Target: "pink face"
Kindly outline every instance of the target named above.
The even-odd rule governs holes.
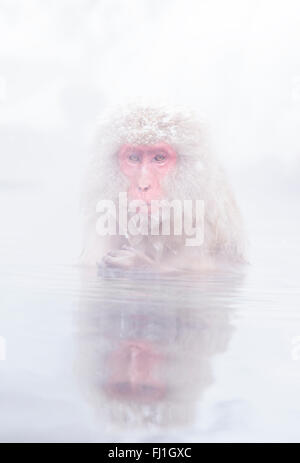
[[[164,198],[164,192],[161,185],[162,180],[176,164],[176,153],[171,146],[165,143],[159,143],[151,145],[135,145],[127,144],[123,145],[119,152],[119,162],[122,173],[130,180],[130,184],[128,192],[129,199],[134,200],[142,200],[149,204],[151,200],[160,200]]]

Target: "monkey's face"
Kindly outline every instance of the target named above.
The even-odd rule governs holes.
[[[129,200],[141,200],[149,204],[151,200],[159,200],[164,199],[165,195],[161,184],[163,179],[175,166],[177,157],[176,153],[172,147],[164,142],[150,145],[135,145],[127,144],[123,145],[119,152],[119,163],[122,173],[128,178],[130,183],[128,191]]]

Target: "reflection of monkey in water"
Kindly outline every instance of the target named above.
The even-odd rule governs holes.
[[[243,237],[240,214],[225,176],[208,146],[204,124],[194,119],[190,112],[175,110],[165,107],[135,106],[118,110],[99,124],[97,145],[85,187],[84,202],[86,221],[82,263],[93,265],[100,262],[103,267],[116,267],[125,269],[139,267],[149,267],[160,270],[190,270],[194,271],[217,267],[220,262],[243,262]],[[113,200],[117,206],[119,192],[127,192],[128,200],[143,201],[145,208],[139,212],[139,221],[148,223],[148,218],[155,217],[155,208],[152,201],[169,200],[191,201],[202,200],[204,205],[203,244],[190,247],[186,245],[185,229],[178,235],[172,233],[168,236],[161,233],[157,235],[150,232],[146,236],[141,233],[135,237],[130,231],[124,236],[119,232],[114,236],[100,236],[96,231],[96,224],[100,214],[95,211],[99,200]],[[190,214],[193,227],[197,221],[195,209]],[[160,216],[158,221],[162,227],[163,220]]]
[[[82,301],[78,326],[80,335],[78,368],[81,380],[99,417],[118,426],[138,425],[177,426],[193,422],[197,402],[213,380],[211,361],[214,355],[226,350],[233,329],[230,323],[230,300],[238,289],[241,277],[237,275],[220,273],[197,281],[169,280],[159,281],[135,279],[133,286],[131,280],[126,279],[112,280],[95,279],[95,285],[88,279],[89,286],[95,288],[90,299],[86,293]]]

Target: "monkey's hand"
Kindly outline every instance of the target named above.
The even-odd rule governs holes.
[[[126,269],[142,268],[146,268],[153,267],[154,261],[143,253],[131,247],[124,246],[120,249],[115,251],[111,251],[103,257],[102,262],[105,267],[110,267]]]

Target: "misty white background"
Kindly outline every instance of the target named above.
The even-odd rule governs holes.
[[[0,420],[1,440],[44,439],[85,440],[92,419],[82,413],[83,401],[77,391],[71,371],[72,343],[72,318],[79,292],[79,279],[75,269],[58,265],[76,263],[80,251],[81,223],[79,204],[82,176],[88,160],[96,118],[110,105],[142,97],[193,106],[206,115],[211,128],[212,142],[231,180],[245,220],[250,249],[250,263],[245,284],[232,302],[237,309],[237,329],[229,350],[216,364],[215,382],[205,400],[209,418],[221,416],[211,434],[204,434],[203,440],[282,440],[299,441],[299,358],[293,358],[294,341],[300,334],[299,301],[299,280],[300,218],[299,214],[300,136],[300,1],[294,0],[0,0],[0,302],[1,318],[0,335],[7,339],[7,361],[1,363],[0,395],[2,399]],[[199,440],[203,424],[202,414],[194,433],[185,435],[186,440]]]
[[[1,221],[0,257],[2,262],[54,261],[75,262],[80,249],[79,193],[97,116],[109,105],[142,97],[194,106],[206,116],[211,127],[212,141],[233,183],[246,221],[253,211],[267,220],[265,202],[274,208],[279,196],[287,206],[298,197],[300,136],[300,3],[295,0],[58,0],[0,0],[0,205]]]

